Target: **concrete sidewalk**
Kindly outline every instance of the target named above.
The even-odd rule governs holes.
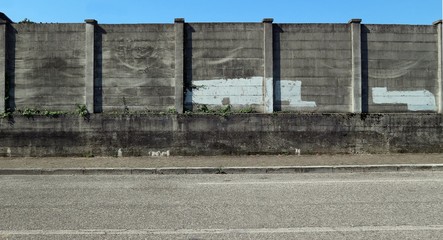
[[[402,154],[368,155],[307,155],[303,156],[289,155],[261,155],[239,156],[189,156],[183,157],[179,156],[165,157],[124,157],[118,158],[110,157],[74,158],[0,158],[0,175],[19,174],[177,174],[216,173],[292,173],[315,172],[364,172],[397,171],[415,171],[419,170],[438,171],[443,170],[443,154]]]

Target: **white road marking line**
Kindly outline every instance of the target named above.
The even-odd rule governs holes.
[[[83,229],[77,230],[0,230],[0,236],[23,235],[176,235],[199,234],[262,234],[285,233],[317,233],[340,232],[374,232],[397,231],[443,231],[443,225],[431,225],[429,226],[361,226],[339,227],[310,227],[288,228],[275,228],[229,229],[144,229],[140,230],[122,229]]]

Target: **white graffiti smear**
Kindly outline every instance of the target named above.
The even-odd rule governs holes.
[[[372,89],[372,99],[375,104],[407,104],[408,110],[413,111],[436,111],[437,107],[436,105],[435,96],[430,92],[426,90],[406,91],[388,91],[386,87],[376,87]]]
[[[303,101],[301,97],[301,87],[302,83],[301,81],[281,80],[280,83],[280,88],[276,88],[276,95],[280,95],[281,101],[289,101],[289,106],[294,107],[305,107],[303,108],[310,107],[316,107],[316,102],[314,101]]]
[[[186,94],[185,103],[207,104],[216,105],[225,104],[226,99],[229,99],[229,104],[238,105],[248,105],[255,104],[259,105],[268,104],[270,100],[266,96],[270,95],[263,96],[263,77],[254,77],[250,78],[227,79],[207,80],[199,80],[193,82],[194,86],[192,92],[188,90]],[[289,106],[296,107],[316,107],[316,103],[313,101],[303,101],[301,98],[301,81],[281,80],[280,83],[280,89],[276,89],[275,92],[278,99],[281,95],[281,101],[289,101]],[[267,90],[272,87],[272,79],[266,79]]]

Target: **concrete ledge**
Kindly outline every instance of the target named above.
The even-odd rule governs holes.
[[[118,156],[119,149],[124,157],[143,156],[152,156],[152,153],[168,153],[173,156],[256,155],[274,155],[283,154],[294,155],[298,152],[302,155],[347,154],[443,153],[443,141],[441,137],[443,115],[431,113],[383,114],[349,114],[291,113],[267,114],[249,113],[223,116],[211,114],[197,114],[189,116],[185,114],[111,116],[104,114],[92,114],[87,121],[77,116],[66,115],[55,118],[36,116],[31,119],[21,116],[14,116],[14,124],[5,118],[0,123],[0,129],[3,133],[0,139],[0,157],[51,157]],[[304,141],[308,137],[310,141]]]
[[[410,165],[404,164],[399,164],[395,165],[349,165],[327,166],[286,166],[264,167],[192,167],[144,168],[56,168],[52,169],[32,168],[10,168],[0,169],[0,175],[148,175],[187,174],[257,174],[288,173],[343,173],[366,172],[402,172],[425,171],[443,171],[443,164],[414,164]]]
[[[41,169],[40,173],[42,174],[40,175],[81,175],[85,174],[84,169],[80,168],[56,168],[54,169]]]
[[[333,167],[333,172],[339,173],[344,172],[394,172],[398,171],[398,166],[396,165],[362,165],[364,166],[358,165],[350,165],[348,166],[337,166]]]
[[[156,168],[135,168],[137,169],[132,169],[131,172],[132,175],[149,175],[156,174]]]
[[[86,168],[83,170],[83,174],[86,175],[131,175],[132,173],[132,169],[128,168]]]

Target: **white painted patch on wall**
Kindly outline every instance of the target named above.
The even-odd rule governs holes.
[[[435,97],[432,93],[426,90],[408,91],[388,91],[386,87],[373,87],[372,90],[372,99],[375,104],[407,104],[408,110],[413,111],[436,111],[437,109]]]
[[[207,104],[216,105],[222,105],[225,98],[229,98],[230,104],[262,104],[263,98],[262,85],[263,77],[253,77],[248,79],[243,78],[235,79],[202,80],[194,81],[193,84],[195,87],[190,93],[189,89],[186,94],[185,103]]]
[[[301,81],[281,80],[280,83],[280,93],[278,93],[278,88],[276,91],[276,95],[280,94],[280,98],[282,102],[285,101],[289,101],[289,106],[292,107],[316,107],[316,102],[314,101],[303,101],[302,98],[301,89],[302,83]]]
[[[195,87],[192,92],[188,90],[186,93],[185,103],[190,104],[192,103],[199,104],[222,105],[224,100],[228,98],[229,100],[229,104],[236,105],[249,105],[254,104],[261,105],[268,104],[271,102],[269,98],[270,94],[269,92],[263,93],[263,77],[253,77],[247,79],[243,78],[235,79],[200,80],[192,82]],[[281,80],[280,83],[280,89],[275,89],[276,98],[282,101],[289,101],[289,106],[296,107],[316,107],[316,103],[313,101],[303,101],[301,98],[301,81]],[[266,79],[266,89],[272,89],[272,79]]]

